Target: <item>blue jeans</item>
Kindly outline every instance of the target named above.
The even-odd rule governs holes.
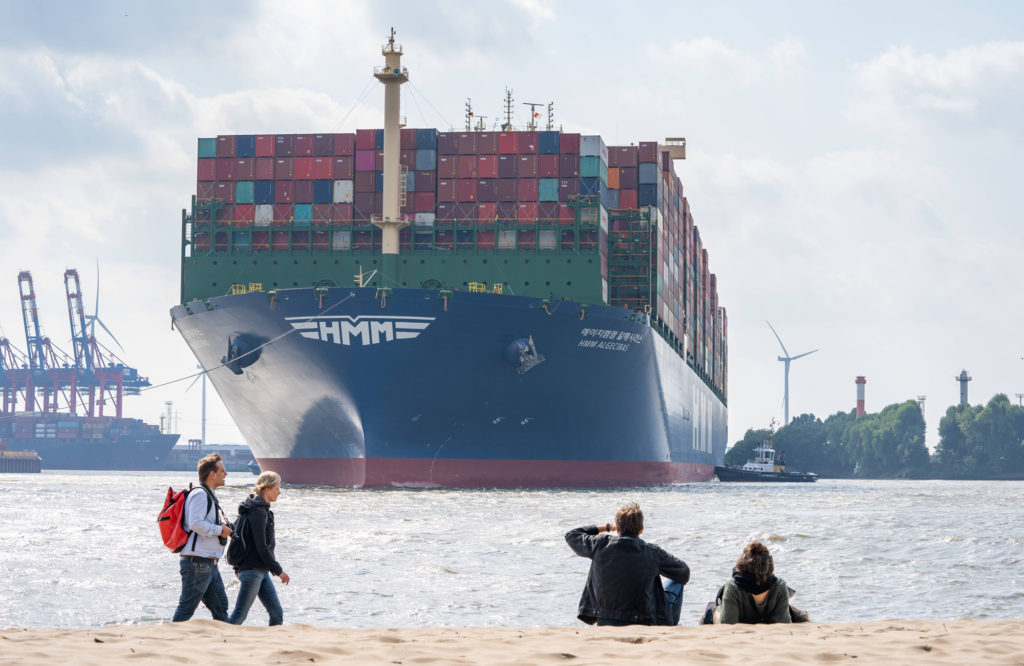
[[[206,605],[215,620],[228,622],[228,600],[216,561],[200,557],[182,556],[180,560],[180,572],[182,580],[182,588],[179,602],[172,621],[177,622],[190,620],[201,601]]]
[[[270,572],[256,569],[249,569],[236,572],[241,584],[237,597],[235,608],[227,622],[238,625],[244,622],[253,603],[258,596],[268,613],[270,627],[283,624],[283,609],[279,601]]]

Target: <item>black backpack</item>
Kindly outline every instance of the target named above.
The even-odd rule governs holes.
[[[247,513],[240,513],[234,524],[234,528],[225,554],[226,560],[229,565],[237,567],[244,561],[246,557],[247,547],[244,534],[247,526]]]

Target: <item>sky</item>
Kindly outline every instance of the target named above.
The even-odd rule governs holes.
[[[783,416],[783,363],[769,320],[792,355],[818,350],[790,366],[790,415],[826,416],[855,407],[855,377],[865,375],[867,411],[926,395],[927,444],[936,446],[939,419],[960,398],[956,375],[967,369],[971,404],[984,404],[994,395],[1024,393],[1024,285],[1020,163],[1024,150],[1024,5],[1010,2],[547,2],[528,0],[386,2],[301,0],[238,2],[87,0],[0,1],[0,332],[25,350],[16,276],[21,269],[32,271],[44,334],[70,352],[63,271],[77,267],[90,313],[99,287],[98,313],[125,350],[104,342],[157,385],[195,373],[196,361],[170,323],[169,310],[179,298],[181,213],[195,191],[196,139],[221,134],[338,132],[383,126],[383,88],[371,77],[389,28],[395,28],[412,81],[403,88],[403,113],[412,127],[461,128],[467,97],[478,115],[499,116],[506,86],[514,91],[517,123],[526,123],[525,101],[553,102],[556,123],[565,131],[602,135],[609,146],[686,136],[687,160],[675,163],[729,316],[729,444]],[[200,435],[201,390],[185,381],[160,386],[126,401],[126,415],[157,423],[171,400],[182,440]],[[207,442],[232,443],[244,441],[212,390],[208,393]]]

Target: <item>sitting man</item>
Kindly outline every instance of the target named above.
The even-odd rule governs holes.
[[[690,573],[688,565],[657,546],[639,538],[644,528],[642,511],[637,503],[628,503],[617,512],[614,525],[580,527],[567,532],[564,538],[575,553],[592,561],[580,603],[578,617],[583,622],[600,626],[655,625],[677,625],[682,599],[682,586],[688,582]],[[661,580],[662,575],[675,582],[665,592]]]

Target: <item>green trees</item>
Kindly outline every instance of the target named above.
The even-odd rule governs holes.
[[[996,394],[986,406],[957,405],[949,407],[939,425],[940,441],[936,450],[934,466],[938,475],[949,478],[1024,478],[1024,408],[1012,405],[1005,394]]]

